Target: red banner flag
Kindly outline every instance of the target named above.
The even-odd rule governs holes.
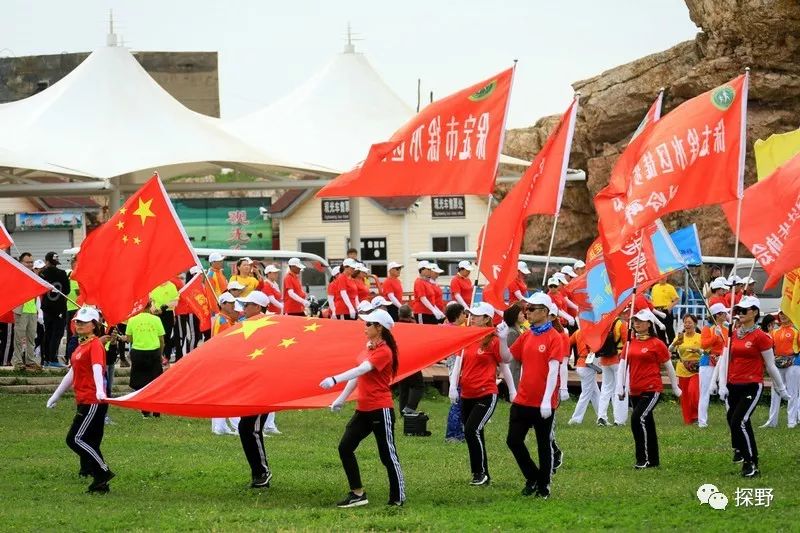
[[[603,255],[614,296],[618,297],[625,291],[635,286],[639,286],[649,280],[660,277],[658,266],[655,259],[655,253],[651,240],[652,235],[658,230],[656,224],[652,224],[644,229],[639,231],[636,236],[618,251]]]
[[[202,332],[211,330],[211,320],[213,314],[219,312],[219,308],[216,299],[202,274],[196,275],[179,290],[179,301],[174,311],[176,315],[187,314],[194,314],[200,321],[200,331]]]
[[[576,97],[526,172],[492,213],[479,237],[478,261],[483,275],[489,281],[483,292],[483,299],[499,309],[505,309],[503,293],[516,275],[518,259],[527,219],[534,214],[557,214],[560,209],[578,105]]]
[[[764,288],[769,289],[779,281],[780,277],[800,265],[800,232],[796,223],[800,218],[800,155],[797,155],[773,172],[769,177],[754,184],[745,191],[742,199],[741,224],[739,237],[768,274]],[[733,201],[722,206],[728,222],[735,233],[738,201]]]
[[[52,286],[12,257],[0,250],[0,279],[3,279],[3,289],[0,293],[0,316],[22,304],[53,289]]]
[[[666,116],[644,128],[619,157],[613,170],[609,186],[599,192],[594,200],[605,249],[612,252],[619,250],[639,230],[668,213],[708,205],[722,203],[735,199],[741,194],[744,164],[745,125],[748,84],[748,75],[745,74],[723,85],[685,102]],[[627,184],[624,191],[618,187],[621,182]]]
[[[13,239],[12,238],[5,227],[1,222],[0,225],[0,250],[5,250],[10,249],[13,243]]]
[[[131,196],[112,218],[87,236],[77,256],[77,264],[73,273],[73,279],[77,280],[87,303],[97,305],[110,325],[114,325],[125,320],[147,300],[150,291],[160,284],[199,262],[157,174],[155,174],[141,189]]]
[[[423,196],[443,194],[462,194],[489,195],[493,190],[513,75],[512,68],[429,105],[393,134],[389,141],[372,145],[365,161],[361,166],[339,176],[317,193],[317,197],[368,197]]]
[[[334,396],[319,387],[320,380],[358,365],[357,357],[365,349],[364,323],[359,321],[338,321],[282,315],[268,315],[244,322],[205,343],[177,363],[145,388],[109,402],[124,407],[184,416],[203,417],[243,416],[284,409],[323,406]],[[399,366],[395,382],[442,359],[492,332],[491,328],[449,328],[436,326],[398,323],[392,330],[398,345]],[[345,384],[341,383],[333,390],[338,394]]]

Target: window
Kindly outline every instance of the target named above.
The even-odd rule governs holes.
[[[467,248],[467,236],[442,236],[432,238],[432,251],[437,252],[464,252]],[[451,276],[456,274],[458,261],[446,261],[442,260],[437,262],[440,268],[444,270],[447,275]]]
[[[364,263],[370,270],[372,274],[381,277],[386,277],[387,273],[387,239],[382,237],[380,238],[362,237],[359,256],[360,261]],[[346,242],[349,249],[351,247],[349,237]]]
[[[325,274],[312,266],[303,270],[301,276],[301,281],[304,286],[325,286],[326,282]],[[312,253],[324,258],[326,257],[326,248],[324,240],[299,240],[298,245],[299,251],[307,253]]]

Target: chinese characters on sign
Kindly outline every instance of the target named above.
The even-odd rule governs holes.
[[[349,199],[322,199],[321,206],[321,216],[322,222],[334,222],[349,221],[350,207],[350,203]]]
[[[757,242],[753,244],[752,251],[758,261],[764,266],[774,263],[776,259],[781,252],[785,240],[789,235],[790,230],[796,221],[800,220],[800,195],[798,195],[792,208],[788,213],[784,222],[781,223],[775,231],[766,236],[763,243]]]
[[[73,228],[80,227],[83,223],[83,214],[78,212],[47,212],[45,213],[20,213],[16,214],[16,231],[21,231],[48,228]]]
[[[228,212],[227,222],[232,226],[229,236],[228,241],[231,245],[231,249],[240,249],[246,245],[251,240],[245,228],[250,222],[247,217],[247,212],[244,210],[234,210]]]
[[[438,196],[433,196],[431,199],[432,218],[436,219],[445,218],[465,218],[465,196],[448,196],[444,197]]]
[[[443,121],[439,115],[432,118],[428,125],[422,124],[413,131],[408,144],[404,141],[399,144],[384,161],[389,162],[418,162],[422,160],[429,162],[449,161],[458,160],[462,161],[474,159],[485,160],[487,151],[486,146],[490,130],[490,112],[485,112],[476,117],[471,113],[464,117],[457,117],[453,115]],[[444,137],[444,149],[442,152],[442,137]]]

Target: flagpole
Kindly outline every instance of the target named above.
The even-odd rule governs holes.
[[[637,251],[636,265],[634,273],[634,284],[632,290],[629,314],[624,357],[627,362],[628,355],[633,332],[633,327],[632,323],[634,315],[635,303],[638,286],[638,277],[641,261],[641,256],[643,253],[643,245],[642,241],[643,235],[643,231],[639,230],[636,235]],[[626,385],[628,382],[628,376],[630,371],[630,367],[628,364],[626,375]],[[611,333],[613,336],[613,322]],[[656,327],[654,323],[652,327]],[[625,386],[623,383],[623,390]]]
[[[481,273],[481,266],[483,258],[483,250],[486,238],[486,234],[488,233],[488,223],[491,211],[493,200],[493,195],[489,194],[487,198],[487,210],[480,242],[479,247],[480,254],[479,252],[477,259],[477,269],[478,273],[474,281],[472,297],[470,302],[474,302],[476,297],[479,286],[479,280]]]
[[[546,260],[544,268],[544,273],[542,282],[542,286],[546,288],[547,273],[550,261],[558,221],[560,212],[560,209],[555,215],[552,228]]]

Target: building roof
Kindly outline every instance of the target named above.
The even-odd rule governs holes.
[[[286,191],[271,204],[270,213],[277,218],[283,218],[287,216],[298,206],[308,199],[313,197],[319,189],[290,189]],[[402,196],[400,197],[374,198],[367,198],[376,204],[385,211],[390,212],[403,212],[410,208],[417,201],[418,197],[414,196]]]

